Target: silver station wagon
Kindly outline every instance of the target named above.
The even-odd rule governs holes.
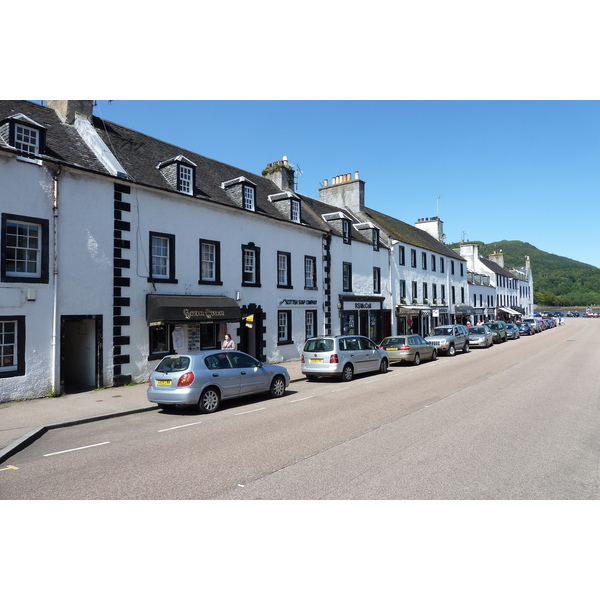
[[[301,357],[301,371],[310,381],[320,376],[337,376],[343,381],[350,381],[355,374],[373,371],[386,372],[389,364],[388,353],[367,337],[356,335],[343,335],[339,336],[326,336],[313,338],[306,340]]]
[[[253,357],[240,351],[213,350],[190,352],[167,356],[163,359],[149,377],[147,399],[164,408],[175,405],[196,405],[199,412],[210,413],[217,410],[222,399],[236,398],[262,392],[269,392],[272,397],[281,397],[290,383],[288,370],[281,366],[265,364]]]

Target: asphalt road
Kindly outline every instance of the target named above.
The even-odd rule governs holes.
[[[173,413],[154,411],[49,432],[10,460],[15,469],[0,471],[0,499],[283,499],[289,500],[332,499],[470,499],[595,499],[599,498],[600,429],[598,368],[600,321],[570,318],[566,325],[526,338],[413,367],[392,365],[388,373],[358,377],[353,382],[326,381],[293,383],[282,399],[259,397],[226,404],[214,415],[199,415],[189,410]]]

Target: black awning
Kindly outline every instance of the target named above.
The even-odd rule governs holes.
[[[147,322],[235,322],[241,320],[241,310],[237,303],[231,298],[223,296],[160,295],[148,294],[147,299]]]

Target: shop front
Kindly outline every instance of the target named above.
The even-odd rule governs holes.
[[[507,322],[518,320],[522,317],[522,313],[518,311],[513,308],[505,307],[498,307],[497,312],[498,310],[499,319],[503,320]]]
[[[397,327],[396,335],[404,335],[417,334],[424,337],[427,336],[432,327],[443,322],[448,317],[447,307],[443,307],[433,309],[430,305],[397,305],[396,309],[397,323]]]
[[[173,352],[189,351],[219,348],[226,332],[234,338],[242,318],[241,309],[233,298],[222,296],[162,295],[148,294],[146,305],[146,316],[149,329],[149,360],[154,360]]]
[[[469,321],[472,325],[475,318],[476,310],[475,308],[469,305],[465,304],[457,304],[455,307],[455,313],[456,323],[466,325]]]
[[[365,336],[377,342],[387,335],[385,324],[389,319],[384,319],[383,300],[381,297],[364,296],[340,296],[338,306],[340,313],[340,327],[341,333],[345,335],[349,334],[352,335],[356,334]]]

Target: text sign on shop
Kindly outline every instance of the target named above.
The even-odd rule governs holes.
[[[359,302],[345,301],[343,304],[343,310],[347,311],[364,310],[381,310],[381,302]]]

